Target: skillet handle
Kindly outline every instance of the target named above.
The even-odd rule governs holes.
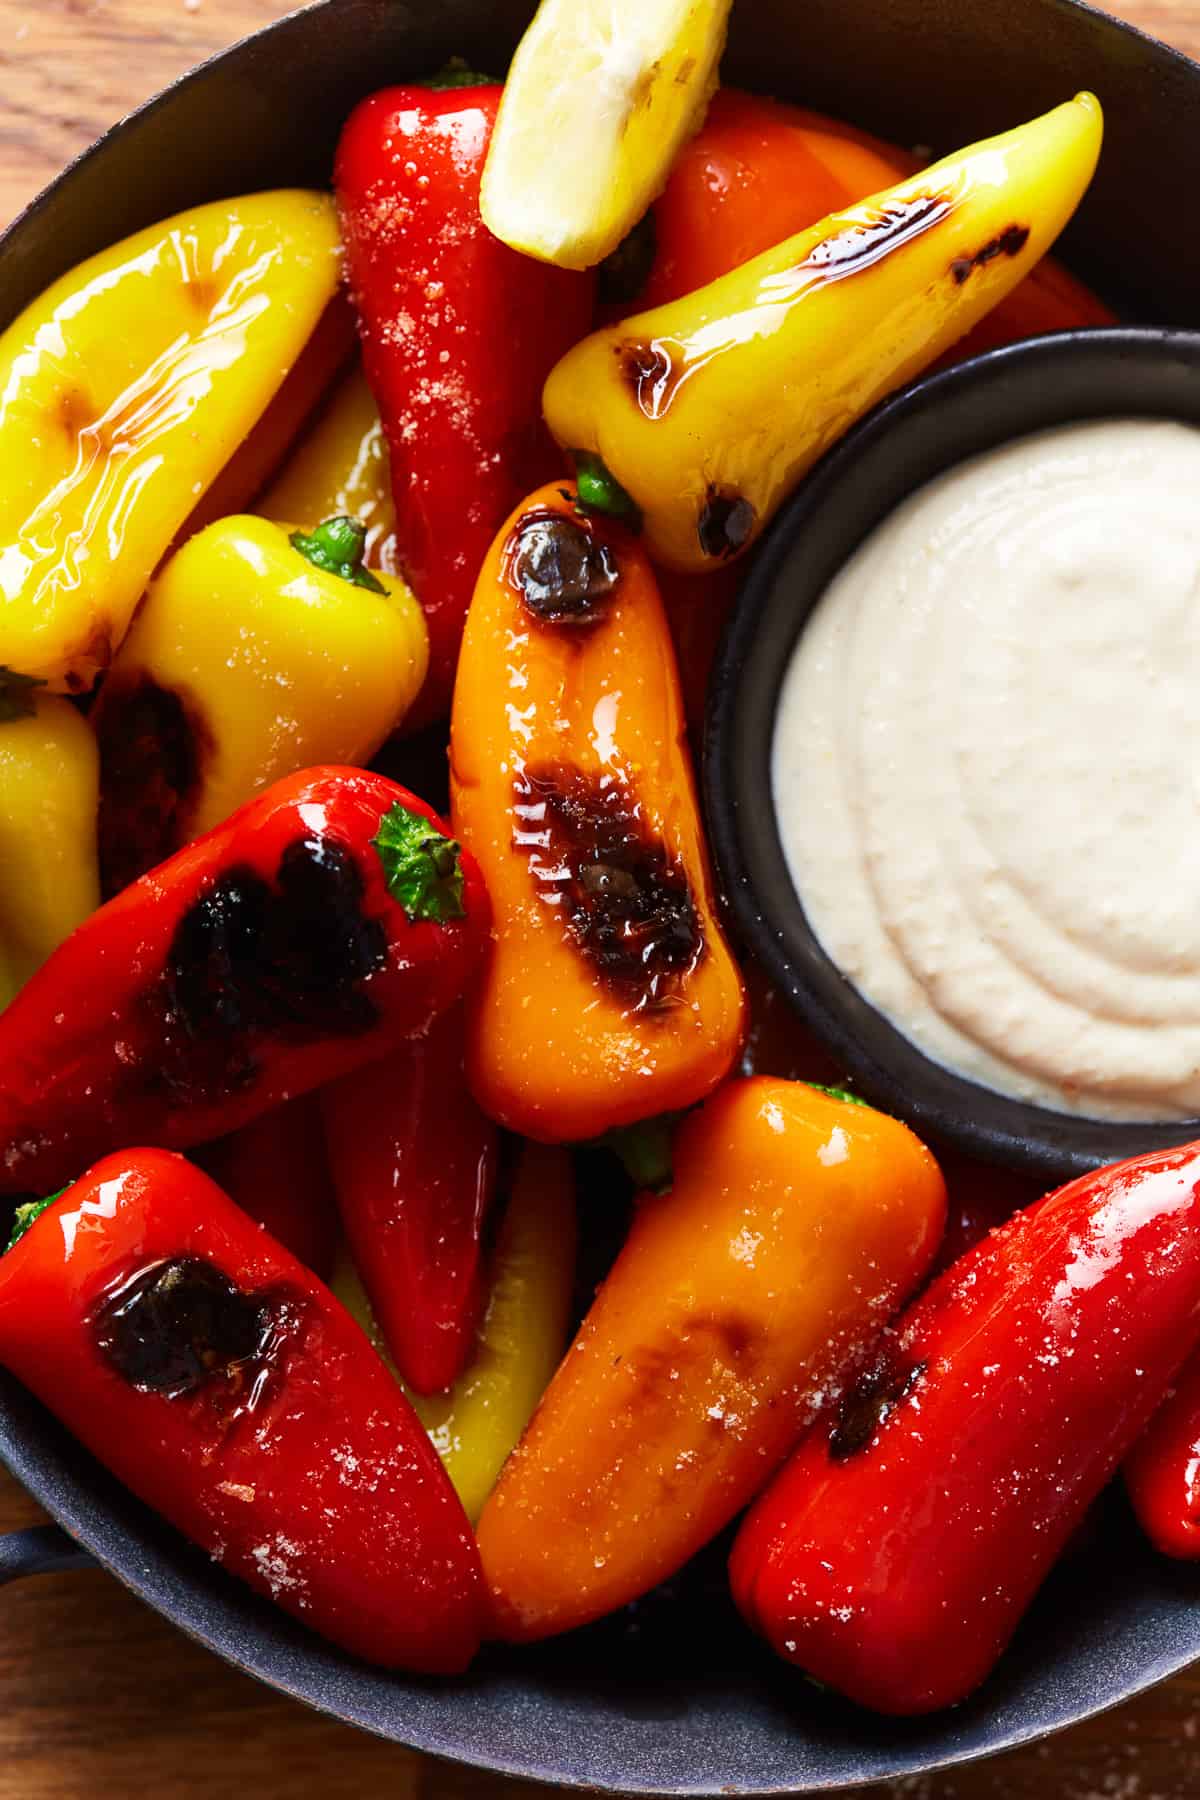
[[[56,1524],[44,1524],[0,1535],[0,1585],[32,1575],[55,1573],[96,1566],[90,1554],[81,1548]]]

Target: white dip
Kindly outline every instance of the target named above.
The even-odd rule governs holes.
[[[1126,420],[1074,425],[1016,442],[955,468],[905,501],[865,542],[819,600],[784,680],[773,748],[773,791],[785,852],[810,923],[831,959],[927,1055],[997,1090],[1093,1117],[1153,1119],[1200,1113],[1200,430],[1172,422]]]

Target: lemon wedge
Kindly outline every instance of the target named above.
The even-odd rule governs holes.
[[[546,262],[580,270],[594,265],[615,249],[663,187],[677,150],[699,126],[717,82],[717,70],[725,39],[731,0],[543,0],[511,64],[482,179],[481,211],[489,230],[514,249]]]

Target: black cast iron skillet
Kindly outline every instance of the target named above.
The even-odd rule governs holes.
[[[906,1726],[873,1719],[809,1690],[749,1640],[725,1600],[719,1556],[703,1560],[670,1595],[652,1597],[630,1615],[536,1652],[486,1654],[469,1678],[438,1684],[385,1676],[348,1660],[248,1593],[126,1494],[13,1382],[0,1377],[0,1455],[80,1547],[212,1650],[283,1691],[393,1740],[502,1772],[629,1793],[709,1794],[833,1789],[985,1755],[1058,1728],[1126,1697],[1200,1656],[1200,1577],[1151,1556],[1114,1500],[1093,1541],[1054,1576],[995,1676],[976,1699],[947,1715]],[[1092,86],[1105,100],[1111,133],[1102,172],[1071,239],[1071,256],[1137,316],[1186,324],[1200,313],[1200,235],[1193,231],[1190,200],[1200,188],[1200,68],[1070,0],[737,0],[726,76],[842,115],[901,141],[951,149]],[[84,255],[185,205],[271,184],[326,181],[339,124],[354,100],[385,80],[426,73],[457,52],[475,67],[502,67],[532,7],[517,0],[321,0],[205,66],[116,129],[61,178],[0,240],[0,323]],[[0,1577],[32,1572],[80,1555],[70,1541],[41,1530],[0,1547]]]

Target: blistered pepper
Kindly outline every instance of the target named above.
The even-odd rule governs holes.
[[[101,752],[100,860],[105,893],[111,895],[221,820],[275,779],[318,764],[366,764],[420,691],[429,655],[421,610],[401,579],[362,567],[363,527],[349,518],[328,519],[311,532],[292,531],[257,517],[241,516],[214,523],[176,552],[154,581],[100,694],[93,718]]]
[[[1138,1522],[1156,1549],[1173,1558],[1192,1561],[1200,1556],[1200,1352],[1193,1354],[1178,1372],[1173,1388],[1124,1462],[1124,1480]]]
[[[647,217],[640,252],[636,242],[601,275],[601,291],[609,290],[610,306],[653,308],[702,287],[827,216],[914,175],[920,165],[911,154],[837,120],[760,95],[724,87],[714,96],[701,130],[679,151],[666,187]],[[956,359],[993,345],[1051,330],[1112,323],[1113,313],[1053,259],[1045,259],[951,352]]]
[[[591,503],[640,509],[651,552],[671,567],[703,570],[744,550],[819,456],[876,401],[926,368],[1016,286],[1053,243],[1087,188],[1100,150],[1101,108],[1091,95],[1082,95],[1038,120],[946,159],[859,205],[844,209],[688,296],[595,333],[561,359],[545,384],[545,417],[562,448],[573,453]]]
[[[675,1139],[673,1189],[641,1200],[627,1241],[479,1520],[478,1537],[499,1636],[523,1641],[569,1630],[623,1605],[671,1575],[745,1505],[787,1453],[824,1394],[860,1358],[929,1265],[943,1225],[944,1191],[935,1161],[906,1127],[870,1109],[797,1084],[758,1078],[730,1083],[681,1126]]]
[[[441,716],[448,708],[463,625],[479,566],[497,529],[524,492],[551,476],[560,461],[540,419],[540,387],[557,358],[590,327],[595,282],[591,276],[549,267],[513,252],[486,229],[479,214],[479,183],[501,92],[496,83],[439,90],[417,85],[385,89],[359,104],[344,128],[336,159],[335,182],[352,297],[358,310],[366,373],[380,408],[391,461],[399,563],[426,611],[432,645],[428,686],[410,726]]]
[[[470,1518],[477,1519],[505,1461],[519,1439],[561,1359],[567,1336],[575,1272],[576,1218],[570,1153],[560,1147],[526,1144],[519,1151],[510,1197],[504,1210],[488,1274],[488,1296],[470,1361],[448,1391],[426,1397],[409,1394]],[[351,1262],[343,1257],[335,1278],[335,1289],[385,1357],[388,1349]]]
[[[237,1205],[318,1276],[328,1281],[333,1271],[338,1241],[338,1222],[317,1095],[306,1095],[276,1107],[244,1127],[193,1152],[193,1158]]]
[[[388,454],[378,409],[360,362],[343,379],[266,492],[258,500],[256,510],[269,519],[297,522],[308,529],[331,516],[349,515],[365,527],[364,559],[368,566],[393,572],[397,570],[394,508]]]
[[[98,760],[94,736],[87,722],[70,702],[11,684],[6,694],[0,692],[0,952],[0,1006],[4,1006],[66,936],[100,904],[96,843]]]
[[[496,921],[486,972],[468,1007],[468,1073],[481,1106],[506,1126],[542,1141],[578,1141],[644,1117],[685,1107],[709,1093],[728,1072],[740,1047],[743,1007],[740,977],[720,930],[695,795],[671,640],[650,565],[633,535],[611,521],[584,516],[571,483],[533,493],[503,527],[482,567],[463,643],[452,722],[452,818],[482,866]]]
[[[484,1293],[482,1233],[495,1188],[499,1145],[497,1127],[479,1110],[467,1087],[464,1068],[463,1013],[458,1006],[435,1022],[428,1033],[321,1092],[321,1103],[329,1161],[344,1235],[393,1359],[406,1383],[419,1394],[432,1394],[451,1385],[470,1355]]]
[[[61,945],[0,1017],[0,1192],[48,1192],[117,1145],[141,1142],[186,1149],[239,1128],[275,1105],[365,1064],[423,1031],[460,996],[478,961],[488,929],[487,901],[476,865],[448,836],[430,807],[382,776],[353,769],[313,769],[281,781],[102,907]]]
[[[1150,1416],[1200,1334],[1200,1145],[1130,1159],[1081,1178],[1017,1214],[944,1273],[899,1321],[839,1405],[814,1429],[747,1517],[730,1561],[734,1596],[744,1615],[782,1657],[864,1706],[897,1715],[926,1713],[959,1702],[987,1676],[1047,1573]]]
[[[275,395],[335,292],[339,276],[336,218],[327,197],[299,190],[264,193],[196,208],[123,240],[60,279],[0,336],[0,540],[7,546],[0,572],[0,669],[41,678],[60,690],[83,692],[109,664],[153,570],[189,513]]]
[[[27,1209],[24,1233],[0,1260],[0,1360],[132,1491],[239,1578],[335,1644],[382,1666],[454,1674],[467,1666],[479,1642],[483,1597],[478,1558],[465,1515],[422,1428],[358,1327],[325,1286],[236,1207],[199,1169],[166,1151],[140,1148],[106,1158],[45,1210]]]

